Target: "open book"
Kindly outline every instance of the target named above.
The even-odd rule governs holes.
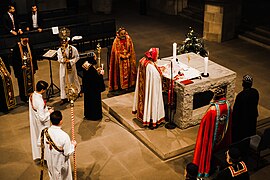
[[[48,50],[44,55],[43,53],[43,57],[47,58],[51,58],[55,57],[56,53],[57,55],[57,50]]]

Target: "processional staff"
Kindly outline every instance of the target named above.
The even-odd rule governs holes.
[[[79,93],[77,88],[76,87],[76,86],[69,82],[68,75],[68,69],[67,67],[65,68],[66,72],[66,85],[65,89],[67,97],[70,102],[71,110],[71,118],[72,130],[71,128],[72,135],[72,139],[74,142],[75,138],[75,133],[74,126],[75,128],[74,110],[74,102],[78,96]],[[70,35],[70,30],[64,27],[60,29],[59,36],[62,39],[67,39]],[[74,171],[74,180],[78,179],[77,178],[76,158],[76,149],[74,149],[73,157]]]
[[[70,102],[71,110],[71,121],[72,127],[71,131],[72,135],[72,141],[75,141],[75,127],[74,110],[74,102],[75,100],[78,96],[78,91],[71,86],[73,85],[71,85],[68,90],[67,93],[68,98]],[[74,149],[73,157],[74,171],[74,180],[78,179],[77,178],[77,174],[76,159],[76,149]]]
[[[72,135],[72,141],[75,141],[75,127],[74,110],[74,102],[78,96],[79,93],[77,87],[70,83],[69,84],[68,77],[66,76],[66,94],[70,103],[71,109],[71,123],[72,127],[71,131]],[[76,149],[74,149],[73,158],[74,170],[74,180],[77,180],[77,176],[76,159]],[[66,74],[68,73],[67,70],[68,71],[66,67]]]
[[[72,135],[72,141],[75,141],[75,127],[74,110],[74,102],[78,96],[79,92],[78,91],[74,85],[69,83],[67,75],[66,77],[66,94],[70,102],[71,110],[71,123],[72,127],[71,131]],[[74,149],[73,157],[74,171],[74,180],[78,179],[77,178],[77,174],[76,161],[76,149]],[[66,74],[68,73],[67,70],[68,71],[66,67]]]

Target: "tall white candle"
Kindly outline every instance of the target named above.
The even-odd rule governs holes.
[[[208,71],[208,57],[204,57],[204,75],[207,75]]]
[[[104,68],[103,70],[104,66],[105,65],[101,64],[101,68],[100,73],[102,75],[104,75]]]
[[[176,55],[177,43],[173,43],[173,60],[177,61],[176,60]]]

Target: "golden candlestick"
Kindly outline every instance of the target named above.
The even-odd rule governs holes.
[[[97,45],[97,49],[96,47],[98,56],[97,59],[97,67],[100,67],[101,55],[101,48],[99,42]]]

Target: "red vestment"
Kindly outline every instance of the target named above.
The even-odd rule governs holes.
[[[150,52],[146,52],[145,56],[140,61],[138,69],[137,80],[134,98],[133,108],[132,113],[135,114],[137,113],[137,119],[142,122],[143,126],[151,126],[155,127],[160,123],[164,122],[165,118],[164,106],[163,102],[162,89],[162,73],[159,69],[154,62],[156,62],[158,55],[158,48],[151,48]]]
[[[224,99],[226,98],[221,98],[218,102],[212,103],[210,107],[202,119],[200,125],[197,137],[194,153],[193,163],[199,167],[199,176],[205,176],[205,177],[209,176],[211,165],[211,160],[213,153],[221,149],[228,147],[231,143],[231,112],[229,103]]]
[[[135,86],[137,69],[136,68],[136,58],[133,44],[132,40],[129,35],[126,35],[126,38],[122,40],[117,36],[114,41],[112,47],[110,59],[109,81],[109,91],[117,90],[122,89],[126,89],[130,87]]]

